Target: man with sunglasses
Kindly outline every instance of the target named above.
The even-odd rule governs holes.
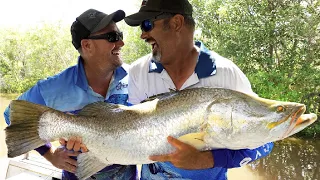
[[[124,44],[122,34],[117,27],[116,22],[120,21],[125,17],[125,13],[121,9],[109,15],[94,9],[89,9],[76,18],[71,27],[72,43],[75,48],[80,54],[77,65],[70,67],[56,75],[40,81],[30,89],[21,95],[18,99],[24,100],[43,105],[68,113],[76,114],[86,105],[94,102],[101,101],[118,104],[126,104],[128,96],[127,93],[127,65],[123,65],[120,56],[120,52],[121,48]],[[79,149],[83,152],[87,151],[86,147],[81,144],[81,138],[77,137],[71,137],[67,143],[64,139],[60,139],[60,143],[66,146],[53,150],[50,143],[36,149],[41,154],[57,168],[63,169],[62,179],[77,179],[74,173],[76,171],[77,161],[72,157],[76,157],[79,153]],[[127,180],[136,179],[136,166],[113,165],[106,167],[101,163],[97,162],[92,162],[99,166],[102,170],[92,176],[91,179],[125,179]],[[9,114],[10,108],[7,108],[4,114],[7,124],[10,124]],[[88,166],[88,171],[95,173],[97,171]]]
[[[126,17],[125,22],[131,26],[140,26],[142,32],[140,37],[152,46],[152,53],[141,58],[132,64],[129,70],[129,87],[128,91],[130,103],[135,104],[140,102],[151,96],[170,91],[170,89],[182,90],[187,88],[206,87],[215,87],[231,89],[253,95],[257,95],[252,91],[250,83],[247,78],[239,68],[231,61],[206,48],[203,43],[198,41],[194,42],[193,37],[195,29],[195,24],[192,14],[192,7],[188,0],[143,0],[140,10],[136,13]],[[171,154],[150,156],[150,159],[158,162],[151,164],[142,166],[141,179],[197,179],[214,180],[227,179],[227,169],[242,166],[257,159],[265,156],[269,154],[273,147],[273,143],[269,143],[256,149],[231,150],[225,149],[206,151],[202,152],[187,144],[185,144],[172,137],[168,137],[168,142],[177,149]]]

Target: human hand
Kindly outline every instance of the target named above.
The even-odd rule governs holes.
[[[214,160],[211,151],[203,151],[203,152],[198,150],[192,146],[184,143],[170,136],[167,139],[170,144],[176,148],[176,151],[170,154],[164,155],[160,155],[150,156],[149,159],[153,161],[157,161],[162,162],[168,161],[170,162],[176,167],[184,169],[190,169],[188,170],[195,169],[203,169],[212,168],[214,165]]]
[[[47,156],[47,158],[52,164],[53,165],[58,168],[61,169],[74,173],[76,172],[77,163],[78,162],[70,157],[71,156],[77,156],[81,153],[79,152],[66,150],[65,147],[60,146],[52,153],[50,157]]]
[[[86,146],[82,143],[82,139],[81,137],[73,136],[69,138],[67,142],[65,139],[61,138],[60,137],[59,141],[62,146],[67,146],[65,147],[69,150],[72,150],[78,152],[80,149],[82,153],[83,152],[88,152],[88,150]]]

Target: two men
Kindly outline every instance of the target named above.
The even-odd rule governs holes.
[[[237,66],[229,60],[206,48],[203,43],[193,40],[195,24],[192,14],[192,5],[186,0],[143,0],[140,11],[125,18],[126,23],[131,26],[140,26],[142,31],[141,38],[152,46],[152,54],[142,57],[131,66],[128,86],[129,103],[136,104],[151,96],[169,91],[169,89],[179,90],[197,87],[217,87],[231,89],[255,95],[247,78]],[[119,21],[124,18],[124,14],[121,10],[107,16],[95,10],[88,10],[78,17],[71,28],[73,44],[80,54],[78,65],[70,68],[52,78],[42,81],[18,98],[41,104],[43,104],[62,111],[74,113],[81,109],[86,104],[97,101],[102,101],[125,104],[127,99],[126,88],[122,89],[118,93],[114,87],[120,83],[126,85],[126,73],[119,57],[119,51],[123,45],[122,36],[114,22]],[[176,152],[167,155],[153,156],[149,159],[160,162],[142,166],[141,179],[166,179],[170,178],[187,179],[226,179],[227,168],[238,167],[269,154],[274,144],[270,143],[256,149],[232,150],[225,149],[201,152],[190,146],[183,143],[172,137],[168,137],[168,142],[176,148]],[[64,161],[61,157],[71,155],[76,156],[77,154],[58,149],[54,152],[49,151],[49,147],[41,147],[46,149],[42,154],[57,167],[74,172],[76,165],[75,161],[68,158]],[[99,179],[128,179],[135,178],[135,166],[125,166],[126,171],[118,177],[113,177],[122,166],[113,165],[94,176]],[[79,138],[68,142],[67,148],[77,151],[81,148]],[[70,179],[74,178],[71,173],[66,173],[65,177]]]

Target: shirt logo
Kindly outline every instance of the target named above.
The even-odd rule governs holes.
[[[120,81],[116,87],[116,90],[120,90],[124,88],[127,88],[128,86],[128,84],[122,83]]]
[[[127,94],[114,94],[110,96],[108,100],[105,100],[105,102],[116,104],[118,104],[129,105],[127,104],[128,96]]]
[[[248,164],[248,163],[252,161],[253,160],[249,157],[247,157],[243,159],[240,163],[240,165],[241,167]]]

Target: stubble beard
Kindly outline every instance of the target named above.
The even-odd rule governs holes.
[[[113,64],[117,67],[121,66],[123,64],[122,57],[121,53],[116,57],[118,58],[113,59]]]
[[[120,56],[119,59],[117,59],[114,63],[114,64],[116,67],[116,68],[121,66],[123,63],[122,59],[121,58]]]
[[[156,51],[151,54],[153,55],[152,58],[153,60],[158,63],[162,63],[160,61],[161,57],[161,53],[158,51]]]

